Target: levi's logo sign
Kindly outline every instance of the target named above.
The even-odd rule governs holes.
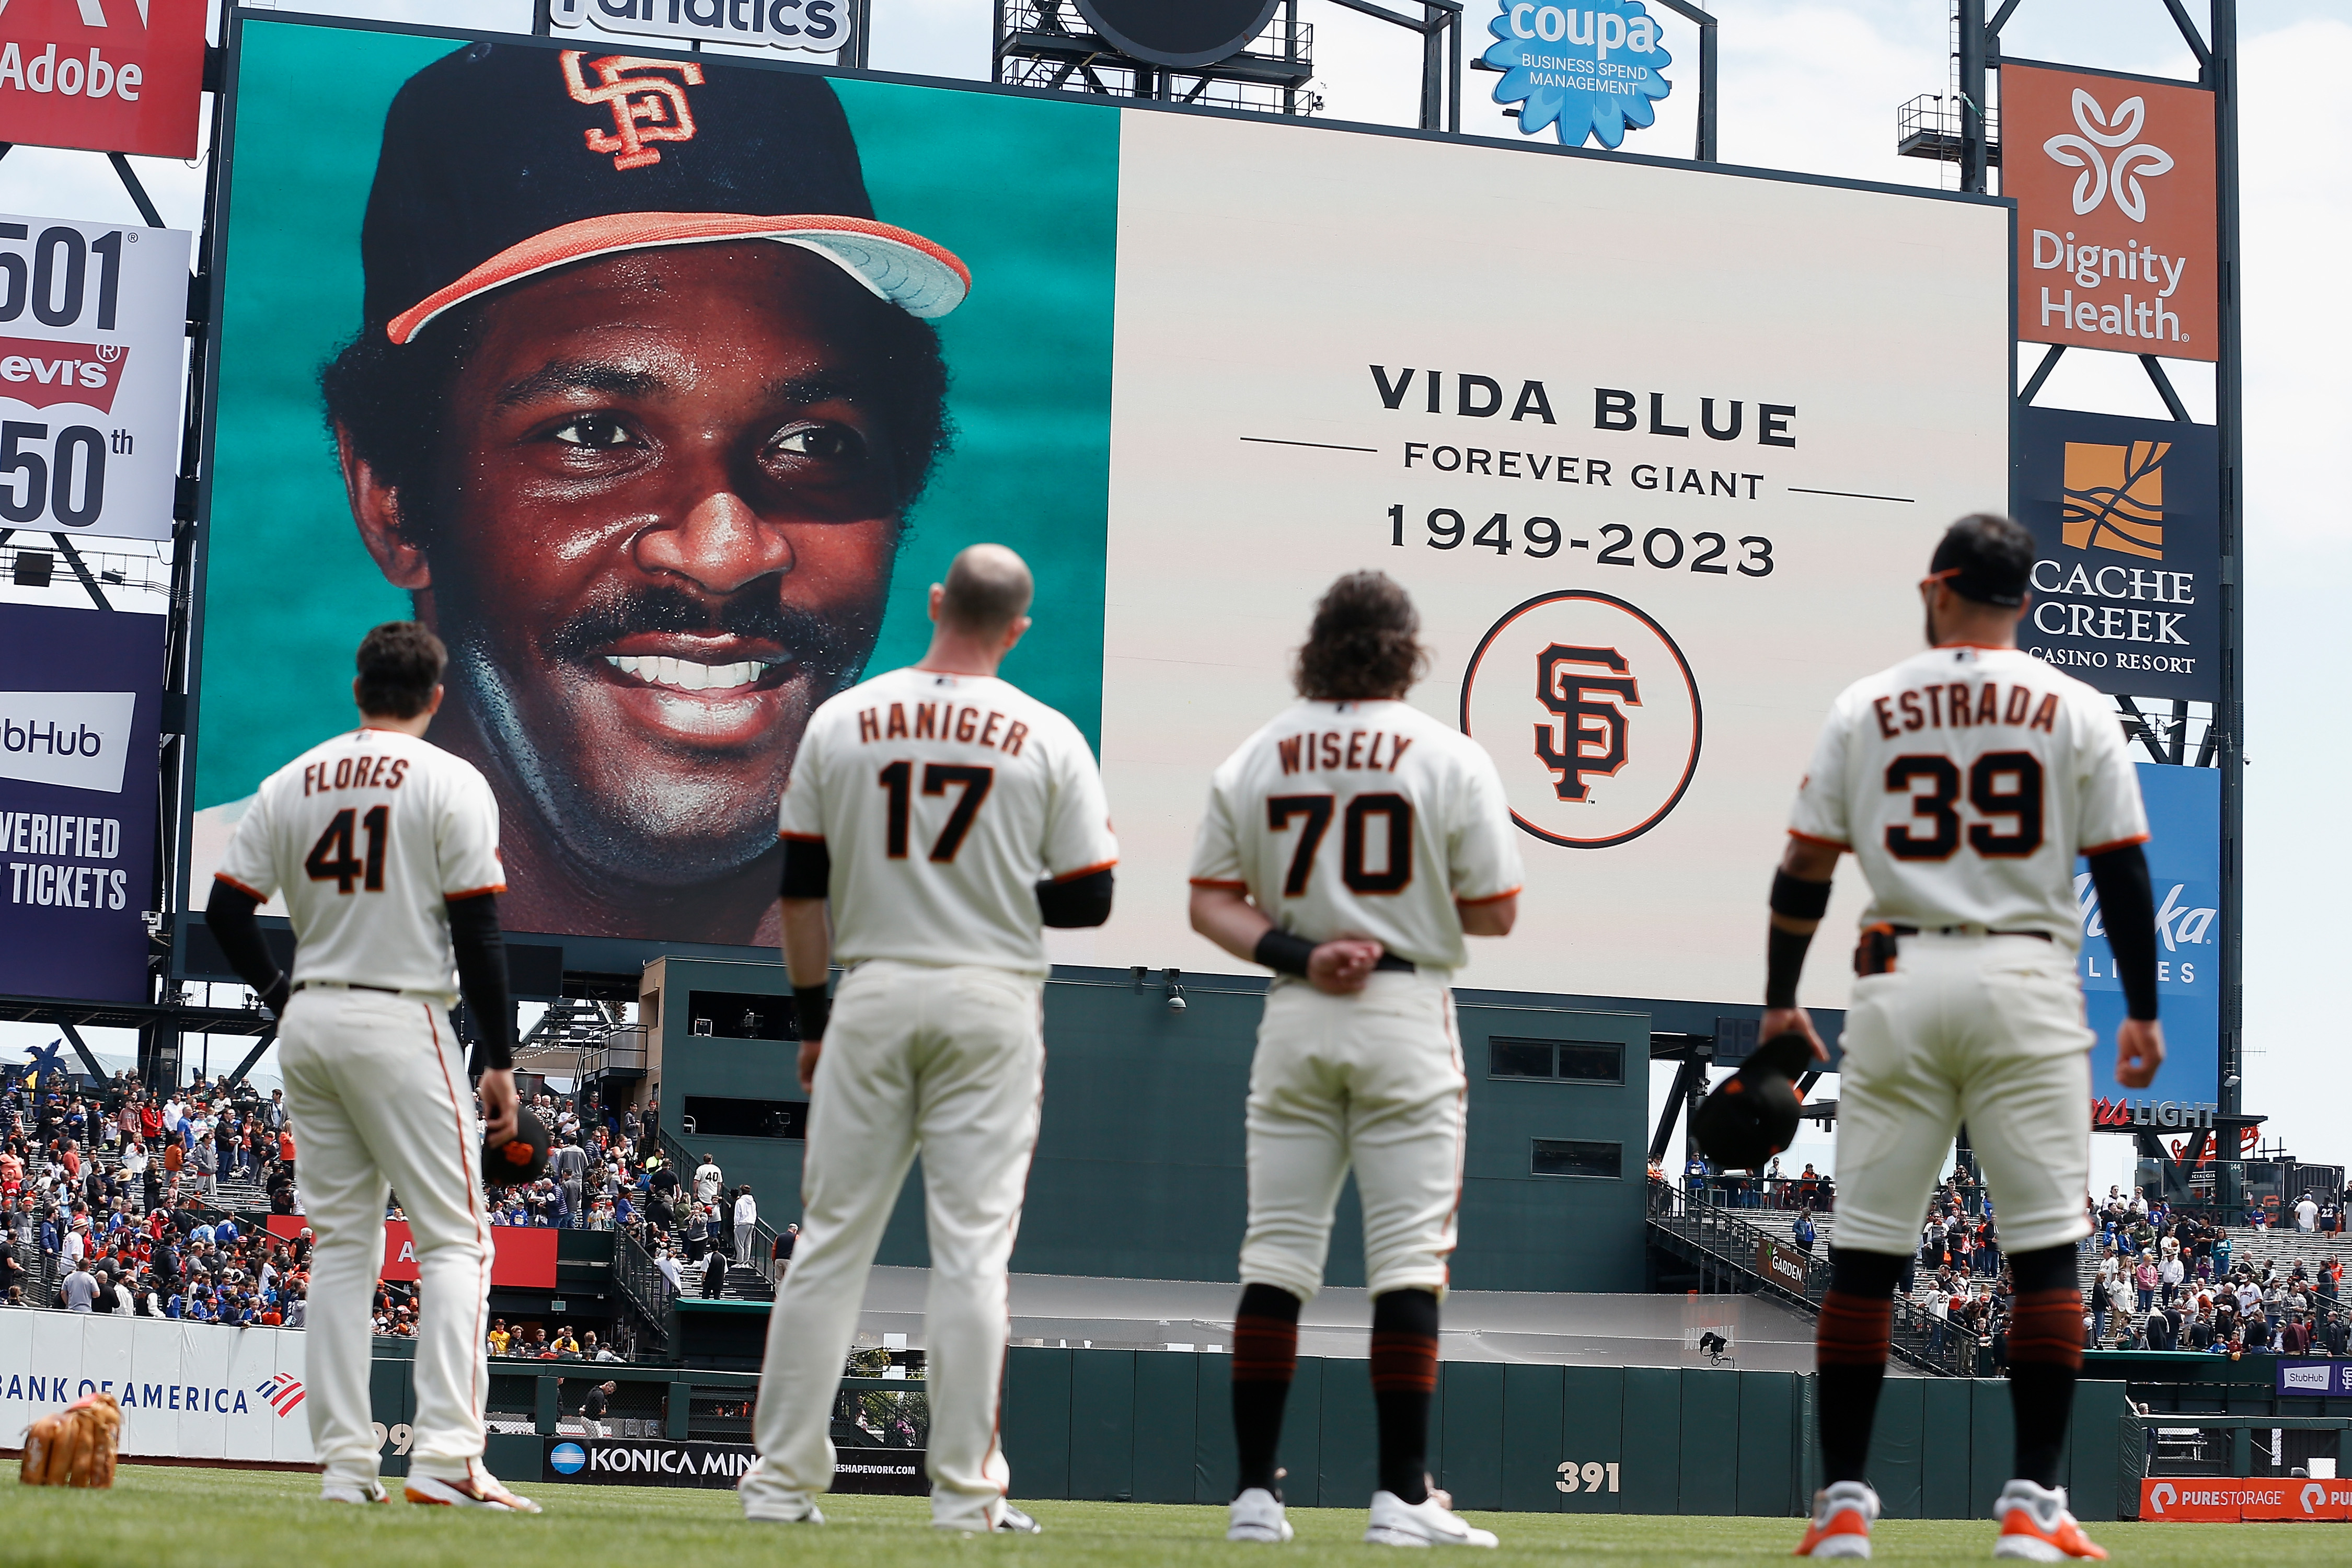
[[[607,106],[614,122],[611,132],[593,127],[584,132],[584,146],[594,153],[612,154],[614,170],[624,171],[659,163],[662,153],[648,143],[690,142],[698,132],[685,87],[703,85],[706,78],[699,64],[626,56],[608,56],[587,61],[584,50],[562,51],[561,67],[569,95],[577,102]],[[592,85],[582,73],[583,59],[597,79]],[[673,80],[663,72],[677,72],[678,79]]]
[[[37,408],[62,403],[79,404],[110,414],[129,358],[124,345],[84,343],[0,337],[0,396]]]
[[[2105,549],[2148,560],[2163,560],[2163,463],[2172,443],[2160,441],[2132,441],[2126,445],[2066,442],[2060,533],[2065,546],[2079,550]]]

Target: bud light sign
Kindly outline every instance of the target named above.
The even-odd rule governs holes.
[[[1659,26],[1639,0],[1506,0],[1488,27],[1497,40],[1483,56],[1482,64],[1503,73],[1494,100],[1518,117],[1521,132],[1531,135],[1554,127],[1563,146],[1578,147],[1590,137],[1612,151],[1620,146],[1627,127],[1646,128],[1654,121],[1654,101],[1672,90],[1663,73],[1672,58],[1661,44]]]
[[[156,757],[164,642],[163,616],[9,604],[0,608],[0,994],[102,1001],[147,1000],[148,940],[143,915],[152,905],[157,809]]]

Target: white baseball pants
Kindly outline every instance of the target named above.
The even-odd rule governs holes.
[[[1372,1296],[1408,1287],[1444,1292],[1454,1249],[1465,1144],[1466,1085],[1451,991],[1446,984],[1417,973],[1376,971],[1358,995],[1331,997],[1302,981],[1282,980],[1268,993],[1253,1064],[1247,1105],[1248,1222],[1239,1266],[1242,1282],[1274,1284],[1307,1300],[1321,1287],[1335,1206],[1352,1164],[1361,1202],[1368,1286]]]
[[[420,995],[306,986],[290,1002],[279,1033],[280,1065],[300,1158],[299,1187],[315,1240],[306,1335],[305,1377],[313,1444],[329,1483],[367,1481],[378,1473],[378,1447],[371,1419],[372,1295],[383,1261],[386,1195],[394,1191],[413,1231],[420,1274],[411,1473],[453,1480],[466,1479],[485,1450],[486,1311],[493,1251],[478,1169],[480,1132],[464,1058],[443,1005]]]
[[[772,1314],[754,1426],[760,1457],[738,1485],[748,1515],[794,1518],[832,1482],[835,1455],[827,1430],[877,1246],[916,1154],[922,1156],[931,1272],[926,1311],[929,1426],[928,1458],[935,1526],[988,1530],[1010,1477],[996,1437],[1002,1373],[1009,1330],[1007,1272],[1038,1127],[1044,1055],[1039,981],[986,966],[934,967],[878,961],[857,965],[839,985],[814,1082],[803,1171],[802,1233]]]
[[[1958,1127],[1964,1122],[1995,1203],[2001,1246],[2011,1254],[2070,1243],[2090,1233],[2086,1205],[2093,1032],[2087,1027],[2071,952],[2031,937],[1923,934],[1899,939],[1895,970],[1856,981],[1846,1019],[1836,1133],[1837,1246],[1898,1256],[1917,1250],[1927,1203]]]

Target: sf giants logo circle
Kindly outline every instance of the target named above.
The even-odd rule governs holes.
[[[1702,706],[1690,668],[1674,639],[1647,614],[1621,599],[1590,591],[1570,589],[1528,600],[1502,617],[1483,638],[1465,674],[1461,728],[1482,743],[1498,764],[1515,822],[1532,836],[1567,847],[1601,848],[1629,842],[1664,820],[1683,797],[1696,769],[1701,748]]]

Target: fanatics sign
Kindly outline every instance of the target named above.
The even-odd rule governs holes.
[[[17,0],[0,5],[0,142],[182,158],[196,156],[205,51],[205,0]]]

